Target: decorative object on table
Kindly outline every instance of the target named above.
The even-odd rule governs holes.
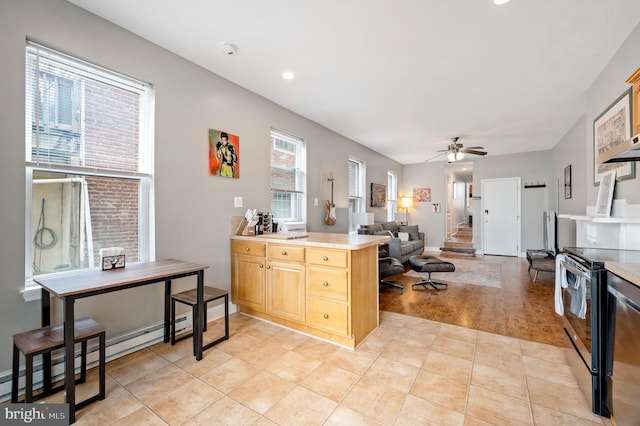
[[[210,175],[233,178],[240,178],[239,163],[240,156],[239,143],[239,136],[213,129],[209,129],[209,171]]]
[[[374,223],[374,214],[372,213],[365,213],[367,212],[362,213],[356,212],[352,214],[352,216],[353,224],[357,226],[361,229],[366,226],[375,224]]]
[[[631,138],[631,87],[602,112],[594,121],[593,133],[594,139],[594,185],[598,185],[604,173],[615,170],[618,181],[635,178],[635,163],[631,162],[617,163],[598,164],[597,158],[601,155],[623,143],[627,140]]]
[[[565,167],[564,172],[564,198],[569,200],[572,196],[571,179],[571,165],[569,165]]]
[[[598,194],[595,214],[598,216],[610,216],[615,182],[616,171],[612,170],[603,174],[602,177]]]
[[[414,203],[423,202],[430,202],[431,200],[431,188],[414,188],[413,191],[413,201]]]
[[[381,184],[371,183],[371,207],[386,207],[386,186]]]
[[[632,105],[631,109],[632,115],[632,134],[635,135],[640,134],[640,67],[625,81],[628,83],[632,84]]]
[[[124,248],[118,247],[113,247],[111,248],[103,248],[99,250],[100,261],[103,271],[112,269],[125,268],[125,253]]]
[[[327,179],[331,185],[331,200],[326,200],[326,208],[327,210],[325,218],[325,223],[330,226],[335,225],[336,221],[336,217],[335,204],[333,200],[334,190],[334,179],[335,178],[331,177]]]

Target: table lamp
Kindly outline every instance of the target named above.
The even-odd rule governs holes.
[[[408,220],[409,216],[408,213],[408,209],[409,207],[413,207],[413,201],[411,197],[402,197],[400,201],[400,206],[401,208],[405,208],[405,214],[404,212],[405,217],[405,221],[408,225]],[[398,215],[397,213],[396,218]]]

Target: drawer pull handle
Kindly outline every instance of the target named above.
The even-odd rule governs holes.
[[[328,261],[328,257],[327,256],[323,256],[323,261]]]
[[[269,265],[267,265],[267,269],[271,269],[271,266]]]
[[[323,315],[324,319],[328,319],[329,318],[328,314],[325,314]]]
[[[283,250],[281,253],[281,255],[284,255],[282,256],[287,255],[287,252]]]
[[[330,284],[326,281],[324,281],[323,283],[323,287],[324,285],[325,287],[329,285]]]
[[[259,268],[261,268],[261,270],[264,266],[265,265],[259,264]]]
[[[250,251],[250,249],[251,248],[247,247],[246,246],[245,251]]]

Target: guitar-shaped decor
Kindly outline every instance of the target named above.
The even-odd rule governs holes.
[[[330,178],[328,179],[331,183],[331,201],[327,200],[326,203],[327,213],[325,219],[325,223],[330,226],[334,226],[336,222],[336,218],[335,205],[333,202],[333,186],[334,178]]]

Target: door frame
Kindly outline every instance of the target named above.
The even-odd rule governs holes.
[[[521,207],[522,196],[521,177],[508,177],[506,178],[497,178],[481,179],[481,186],[482,193],[481,198],[481,208],[480,213],[482,225],[481,224],[482,234],[482,254],[485,254],[485,226],[484,215],[486,198],[484,192],[484,182],[511,181],[515,181],[517,185],[517,223],[518,227],[517,236],[517,244],[516,257],[521,257],[522,247],[522,222]]]

